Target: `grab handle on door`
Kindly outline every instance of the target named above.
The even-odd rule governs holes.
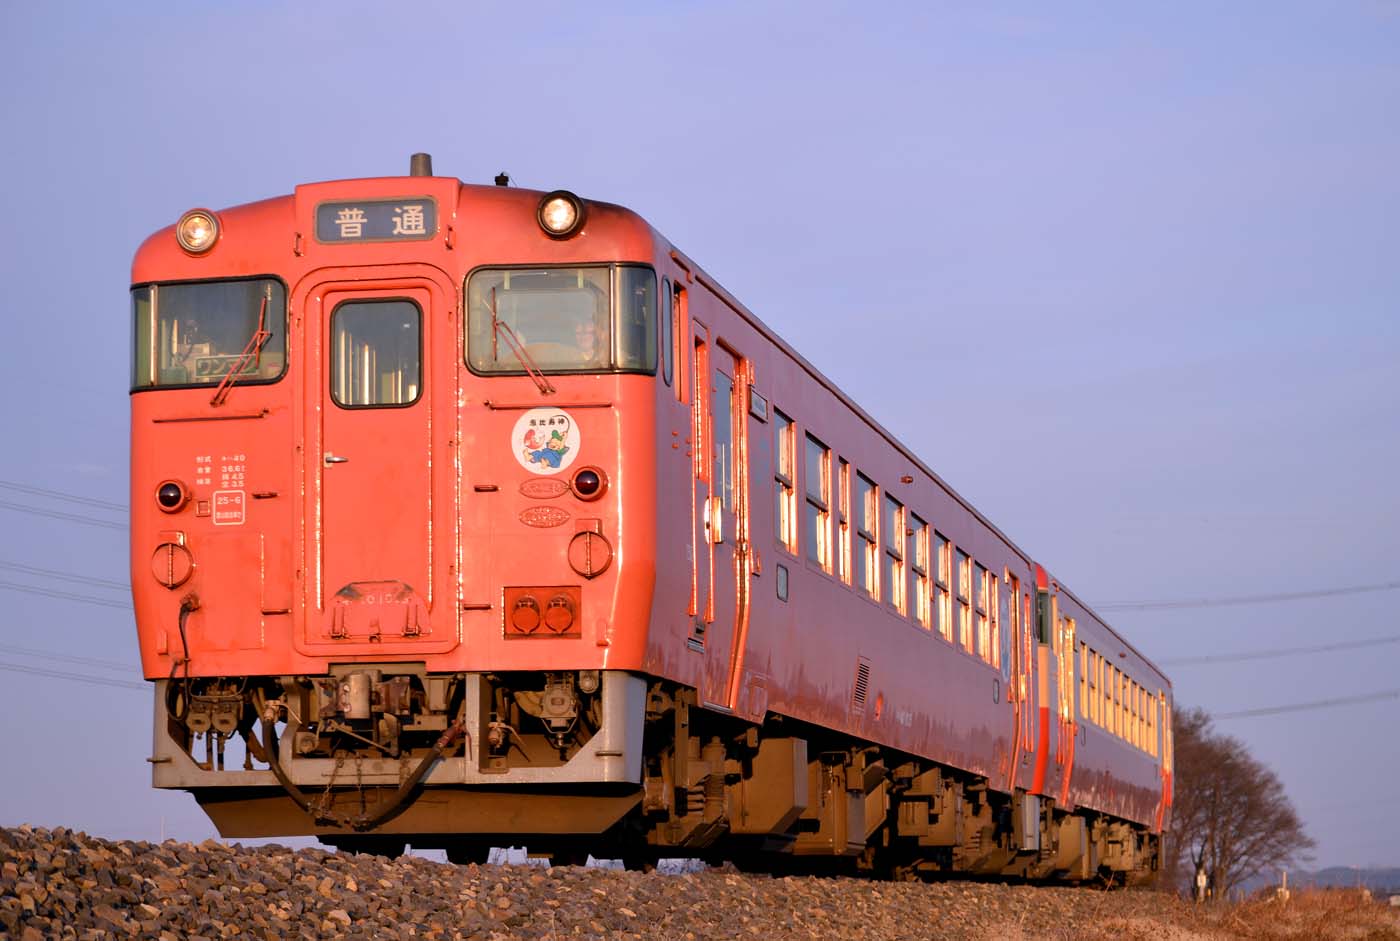
[[[346,463],[349,459],[348,457],[338,456],[331,453],[326,453],[324,456],[324,462],[326,465]]]

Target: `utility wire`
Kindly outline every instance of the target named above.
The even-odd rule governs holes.
[[[1305,591],[1215,598],[1165,601],[1124,602],[1096,605],[1096,610],[1157,610],[1230,606],[1284,602],[1336,596],[1387,591],[1400,589],[1400,579],[1389,582]]]
[[[77,575],[5,561],[0,561],[0,568],[6,569],[43,577],[123,591],[129,590],[130,583],[87,576]]]
[[[128,602],[123,602],[110,599],[98,598],[74,593],[0,581],[0,589],[20,592],[61,599],[81,602],[125,610],[132,610],[132,605]]]
[[[1212,715],[1213,719],[1229,719],[1268,716],[1293,712],[1309,711],[1346,705],[1400,698],[1400,688],[1375,693],[1303,703],[1292,704],[1226,713],[1217,713]]]
[[[14,654],[59,662],[63,662],[90,666],[129,674],[137,670],[136,664],[69,655],[38,649],[0,644],[0,652]]]
[[[1164,666],[1199,665],[1217,663],[1231,663],[1280,658],[1297,655],[1355,649],[1400,643],[1400,635],[1389,636],[1350,641],[1343,641],[1318,645],[1213,655],[1167,659],[1155,661]]]
[[[74,503],[123,512],[127,511],[126,505],[32,486],[10,481],[0,480],[0,488],[7,489],[32,495],[46,497]]]
[[[89,684],[145,691],[151,688],[150,683],[126,681],[77,673],[72,673],[27,666],[0,661],[0,670],[15,672],[68,680]]]
[[[99,519],[53,510],[49,510],[0,500],[0,507],[12,510],[50,518],[75,522],[87,525],[107,528],[126,532],[129,526],[125,523]]]

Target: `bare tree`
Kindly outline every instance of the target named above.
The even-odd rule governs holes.
[[[1314,846],[1276,774],[1253,758],[1240,740],[1214,732],[1208,713],[1195,708],[1178,710],[1173,721],[1175,768],[1172,824],[1166,864],[1168,880],[1179,886],[1190,886],[1197,870],[1203,868],[1214,897],[1224,897],[1243,881],[1265,869],[1287,865]]]

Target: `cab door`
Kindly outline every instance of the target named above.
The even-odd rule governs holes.
[[[708,459],[707,478],[697,490],[703,533],[707,542],[710,577],[710,615],[705,638],[706,664],[700,699],[707,704],[732,710],[737,699],[748,627],[750,583],[752,572],[748,438],[749,365],[742,355],[722,345],[702,350],[697,344],[697,377],[707,381],[697,384],[697,399],[703,398],[709,424],[705,442]],[[708,374],[699,372],[699,363],[708,360]]]
[[[305,472],[307,507],[304,643],[323,655],[330,646],[338,653],[382,655],[437,652],[456,645],[456,596],[448,575],[454,555],[452,517],[456,510],[450,460],[455,353],[455,292],[449,284],[431,276],[323,283],[310,290],[306,302],[307,371]]]

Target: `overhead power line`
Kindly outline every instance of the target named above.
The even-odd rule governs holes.
[[[11,663],[0,661],[0,670],[74,681],[88,684],[144,691],[151,689],[150,683],[128,681],[77,673],[73,673]]]
[[[130,674],[138,669],[136,664],[64,654],[39,649],[0,644],[0,652],[14,654],[59,662],[90,666]]]
[[[1280,658],[1304,654],[1321,653],[1355,649],[1400,643],[1400,635],[1389,636],[1350,641],[1342,641],[1317,645],[1202,656],[1167,659],[1155,661],[1164,666],[1198,665],[1216,663],[1230,663]]]
[[[1094,606],[1099,611],[1120,610],[1156,610],[1215,607],[1285,602],[1337,596],[1378,592],[1400,589],[1400,579],[1389,582],[1305,591],[1214,598],[1112,603]]]
[[[128,582],[124,582],[88,576],[84,576],[10,562],[0,561],[0,568],[65,581],[124,591],[129,590],[130,586]]]
[[[94,518],[55,510],[51,510],[5,501],[0,501],[0,507],[16,511],[49,518],[75,522],[86,525],[107,528],[121,531],[125,531],[129,528],[126,523]]]
[[[0,589],[21,592],[59,599],[77,601],[85,603],[125,610],[131,610],[133,606],[129,603],[105,598],[100,598],[63,591],[0,581]]]
[[[122,512],[127,510],[127,505],[33,486],[10,481],[0,480],[0,488],[11,490],[32,495]]]
[[[1212,714],[1212,718],[1217,720],[1268,716],[1293,712],[1309,711],[1340,706],[1400,698],[1400,688],[1368,694],[1308,702],[1232,712]]]

